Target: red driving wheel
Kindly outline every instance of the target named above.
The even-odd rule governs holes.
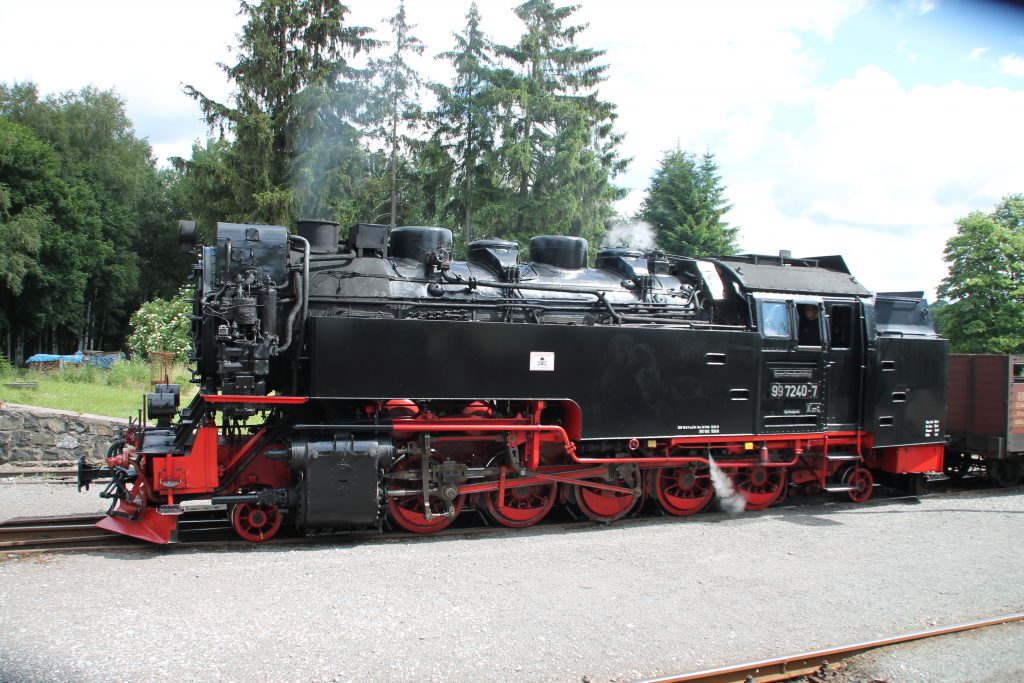
[[[281,527],[282,521],[282,516],[277,506],[261,506],[244,503],[233,506],[230,516],[231,523],[237,534],[245,540],[255,543],[266,541],[273,537]]]
[[[518,487],[505,486],[503,500],[499,501],[499,490],[484,493],[484,502],[486,510],[495,521],[503,526],[515,528],[530,526],[542,520],[552,508],[557,496],[557,483]]]
[[[683,467],[656,469],[649,474],[649,490],[653,492],[660,506],[666,513],[676,516],[687,516],[695,514],[705,509],[713,498],[714,490],[711,480],[709,466],[697,463]]]
[[[781,496],[785,487],[785,471],[779,467],[767,467],[760,465],[738,468],[732,476],[736,487],[747,501],[745,509],[755,511],[765,509],[777,501]]]
[[[449,526],[463,509],[465,502],[465,495],[457,495],[452,502],[454,512],[450,517],[443,514],[447,509],[449,504],[439,496],[430,495],[431,518],[427,518],[423,495],[419,494],[395,497],[389,496],[387,503],[390,519],[401,528],[413,533],[426,534],[437,532]],[[392,479],[390,486],[404,489],[422,491],[422,478],[412,478]],[[413,457],[398,464],[392,472],[408,472],[417,474],[421,471],[420,458]]]
[[[595,521],[604,522],[611,522],[621,518],[638,507],[643,498],[630,492],[619,492],[574,485],[569,491],[568,498],[586,517]],[[612,484],[619,487],[632,488],[632,484],[620,479]]]

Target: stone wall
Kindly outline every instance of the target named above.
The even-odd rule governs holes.
[[[104,457],[115,432],[127,424],[126,420],[0,402],[0,464],[6,469],[29,469],[43,467],[50,468],[71,465],[83,455],[94,461]]]

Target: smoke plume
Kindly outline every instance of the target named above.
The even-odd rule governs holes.
[[[648,223],[640,221],[631,223],[624,222],[613,224],[611,228],[606,232],[603,247],[619,247],[623,246],[646,251],[656,249],[656,240],[654,231]]]
[[[719,468],[713,459],[709,455],[710,472],[712,483],[721,509],[729,515],[737,515],[745,511],[746,499],[734,487],[732,479]]]

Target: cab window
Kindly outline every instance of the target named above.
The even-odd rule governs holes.
[[[853,307],[844,305],[836,305],[831,308],[829,318],[830,340],[830,344],[832,348],[841,349],[847,349],[851,347],[853,338]]]
[[[798,318],[798,344],[801,346],[821,346],[821,323],[819,314],[820,312],[817,304],[798,304],[797,308]]]
[[[791,338],[791,329],[787,302],[766,301],[762,303],[762,333],[765,337],[778,338]]]

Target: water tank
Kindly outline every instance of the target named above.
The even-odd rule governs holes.
[[[530,257],[533,262],[544,264],[564,269],[575,270],[583,269],[587,267],[588,245],[586,240],[580,237],[564,236],[537,236],[530,239]]]

